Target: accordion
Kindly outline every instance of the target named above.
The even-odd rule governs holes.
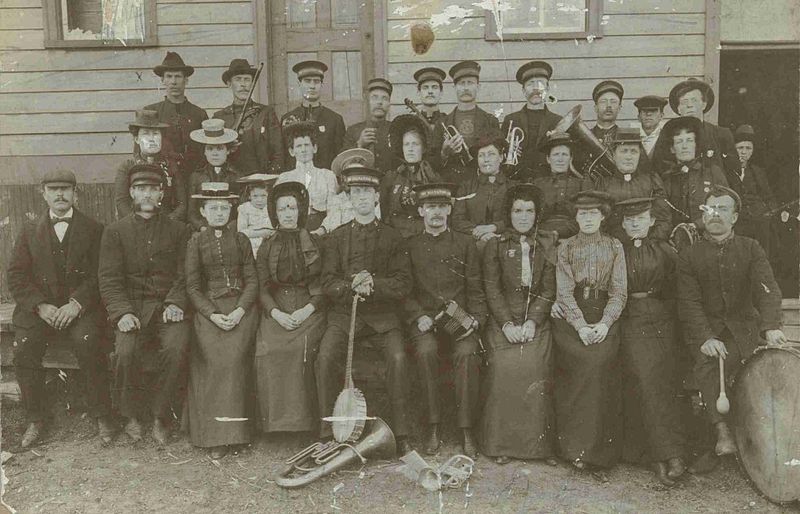
[[[434,329],[439,333],[445,334],[453,338],[453,340],[458,341],[465,338],[474,332],[478,327],[478,321],[455,302],[451,300],[446,302],[434,319]]]

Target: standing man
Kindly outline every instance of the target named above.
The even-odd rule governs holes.
[[[162,63],[154,67],[153,72],[160,77],[166,93],[164,100],[144,107],[145,110],[150,110],[158,112],[158,120],[169,124],[169,128],[166,132],[166,138],[170,145],[165,145],[165,150],[177,153],[179,166],[186,176],[202,163],[202,150],[192,142],[189,136],[190,132],[200,128],[202,121],[209,119],[206,111],[190,102],[185,95],[185,90],[189,82],[189,78],[194,72],[194,68],[185,64],[181,57],[178,53],[168,51]]]
[[[417,84],[418,95],[421,103],[419,109],[426,124],[428,137],[427,152],[426,158],[435,169],[439,169],[442,142],[442,138],[436,139],[437,131],[446,116],[439,108],[440,101],[443,90],[443,83],[447,76],[445,71],[435,67],[426,67],[415,72],[413,77]]]
[[[373,78],[367,83],[368,100],[370,113],[368,119],[350,126],[347,130],[344,137],[343,149],[362,148],[370,150],[375,156],[375,168],[383,174],[387,173],[398,165],[389,147],[389,126],[388,115],[391,104],[391,95],[393,91],[393,86],[388,80],[381,78]]]
[[[454,85],[458,104],[444,119],[437,128],[434,140],[443,142],[440,154],[442,161],[442,168],[448,168],[459,169],[461,176],[466,176],[465,166],[455,163],[463,153],[476,144],[479,138],[498,133],[500,128],[498,118],[477,106],[477,99],[480,87],[480,65],[474,61],[462,61],[450,68],[449,73]],[[453,136],[445,135],[443,125],[448,127],[453,126],[458,133]]]
[[[226,128],[238,129],[240,146],[232,162],[245,174],[260,173],[279,174],[284,160],[280,125],[274,110],[271,106],[256,103],[252,99],[244,116],[242,118],[242,110],[251,90],[255,85],[253,81],[257,70],[245,59],[232,59],[228,68],[222,75],[222,80],[229,88],[233,96],[233,104],[214,113],[213,117],[224,120]],[[240,127],[234,127],[241,117],[242,121]]]
[[[380,173],[376,170],[358,166],[344,169],[344,185],[354,210],[354,219],[331,232],[323,257],[322,276],[322,289],[333,305],[328,313],[327,328],[321,341],[316,363],[316,373],[320,416],[331,416],[337,396],[342,389],[353,295],[363,298],[358,305],[354,336],[357,342],[367,339],[373,344],[383,348],[387,368],[386,385],[392,408],[391,428],[396,437],[398,454],[404,455],[412,449],[407,438],[410,433],[407,402],[409,382],[409,365],[405,350],[398,305],[409,292],[411,284],[408,255],[403,239],[396,229],[378,222],[374,211],[379,201]],[[331,424],[322,423],[321,437],[331,437]]]
[[[522,109],[506,116],[503,122],[501,131],[503,135],[508,135],[510,127],[517,127],[522,129],[525,135],[522,145],[522,153],[518,160],[518,167],[519,171],[514,178],[521,180],[531,179],[548,175],[547,156],[538,149],[547,132],[553,130],[562,117],[549,111],[546,102],[549,92],[549,81],[552,76],[553,70],[550,64],[544,61],[530,61],[519,68],[516,75],[516,79],[520,84],[527,103]]]
[[[409,239],[413,288],[405,303],[409,334],[418,360],[422,391],[427,408],[429,429],[425,446],[426,453],[434,454],[439,450],[440,438],[439,426],[442,420],[440,391],[438,386],[441,367],[439,360],[439,344],[445,344],[452,355],[458,427],[461,431],[463,454],[473,457],[477,455],[477,447],[472,432],[478,414],[480,358],[478,354],[480,344],[477,333],[473,332],[458,340],[446,331],[434,327],[434,320],[445,302],[454,302],[482,327],[488,315],[482,281],[479,254],[470,235],[452,231],[448,228],[448,219],[452,211],[454,184],[432,183],[416,187],[420,215],[424,222],[424,232]]]
[[[133,158],[126,161],[118,168],[115,178],[115,206],[118,220],[134,212],[129,189],[129,173],[131,168],[136,165],[145,163],[158,167],[162,172],[164,180],[164,198],[162,202],[162,210],[173,219],[185,221],[187,214],[186,210],[189,174],[187,170],[180,170],[177,154],[171,152],[163,151],[164,134],[169,125],[159,121],[157,111],[141,110],[136,112],[135,119],[129,126],[129,131],[132,133],[135,145]]]
[[[618,82],[613,80],[606,80],[597,84],[593,90],[592,95],[595,106],[595,110],[597,118],[596,124],[591,130],[594,135],[601,141],[606,148],[610,147],[616,138],[616,134],[618,127],[616,122],[620,110],[624,92],[623,86]]]
[[[24,227],[17,238],[7,272],[9,289],[16,303],[13,315],[15,333],[14,362],[28,425],[21,442],[24,449],[39,441],[48,413],[45,397],[45,371],[41,363],[49,343],[62,336],[70,346],[86,379],[86,390],[89,415],[97,419],[98,431],[103,443],[110,443],[115,431],[109,418],[110,404],[106,357],[101,348],[102,321],[103,316],[98,293],[97,272],[102,225],[74,208],[76,177],[71,171],[54,171],[46,174],[42,180],[42,195],[50,210],[38,222]]]
[[[163,196],[163,176],[156,166],[141,164],[130,169],[130,192],[135,212],[106,227],[102,238],[98,276],[100,292],[111,322],[115,324],[115,373],[114,396],[115,406],[128,421],[124,431],[135,441],[142,440],[142,419],[149,414],[153,416],[153,437],[160,444],[165,445],[170,434],[165,421],[169,418],[170,404],[184,377],[190,330],[186,312],[188,307],[184,271],[185,255],[189,232],[186,224],[170,219],[161,213],[160,206]],[[157,363],[155,382],[143,380],[143,360],[148,357]]]
[[[783,344],[787,340],[781,329],[781,294],[763,250],[755,240],[735,234],[733,230],[741,208],[741,200],[736,192],[724,186],[713,185],[706,195],[703,213],[704,237],[680,253],[677,271],[678,315],[684,331],[685,339],[695,357],[694,374],[706,404],[709,417],[716,430],[716,455],[734,454],[738,449],[727,422],[728,417],[716,411],[715,401],[720,392],[718,361],[720,357],[725,361],[725,370],[728,377],[735,376],[744,359],[750,356],[762,337],[770,344]],[[717,462],[711,453],[700,458],[706,461]]]
[[[318,151],[314,159],[315,166],[319,168],[330,169],[332,160],[341,150],[345,133],[345,124],[341,115],[322,105],[320,101],[321,92],[325,73],[329,68],[322,62],[310,60],[301,62],[292,67],[292,71],[297,74],[302,97],[301,105],[285,114],[281,119],[281,126],[285,127],[291,123],[299,121],[307,121],[312,123],[318,128]],[[290,170],[295,168],[294,158],[286,155],[284,169]]]
[[[695,78],[689,78],[673,87],[669,95],[669,103],[672,110],[680,116],[694,117],[702,122],[702,133],[700,138],[703,142],[702,153],[705,157],[726,171],[738,169],[739,165],[733,137],[731,130],[714,124],[704,120],[704,114],[712,108],[716,97],[710,84]],[[659,138],[655,151],[655,157],[658,161],[669,160],[669,152],[670,142]]]
[[[648,160],[652,160],[655,146],[665,122],[663,119],[664,112],[663,111],[667,101],[665,98],[653,95],[646,95],[634,101],[634,105],[638,110],[638,118],[640,125],[641,142]]]

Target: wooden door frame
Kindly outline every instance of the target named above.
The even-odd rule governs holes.
[[[270,39],[271,35],[270,30],[272,13],[269,0],[253,0],[252,5],[254,34],[255,32],[254,51],[256,62],[265,62],[264,70],[258,84],[258,88],[254,95],[257,101],[270,104],[274,103],[273,93],[269,85],[271,81],[270,69],[271,65],[269,61],[271,48]],[[385,77],[387,65],[386,22],[386,6],[387,0],[376,0],[370,4],[373,6],[372,21],[372,30],[367,33],[362,26],[362,37],[371,38],[373,50],[372,56],[364,56],[364,62],[372,62],[371,70],[366,66],[362,67],[363,78],[362,82],[365,88],[367,81],[371,74],[376,77]]]

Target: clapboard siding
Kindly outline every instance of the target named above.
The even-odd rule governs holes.
[[[7,185],[38,184],[45,171],[60,168],[75,170],[80,173],[81,183],[108,183],[114,180],[116,170],[125,160],[130,158],[130,153],[110,155],[106,154],[80,155],[53,155],[37,156],[33,158],[26,156],[7,156],[2,158],[3,171],[0,175],[0,190]],[[122,145],[132,149],[132,139],[121,138]]]

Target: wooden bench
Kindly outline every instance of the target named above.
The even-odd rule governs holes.
[[[9,366],[13,365],[13,355],[14,333],[13,325],[11,321],[14,307],[16,305],[9,303],[0,304],[0,365],[4,366]],[[79,369],[77,360],[71,351],[57,340],[48,345],[47,351],[43,359],[43,365],[46,368],[61,369]]]

